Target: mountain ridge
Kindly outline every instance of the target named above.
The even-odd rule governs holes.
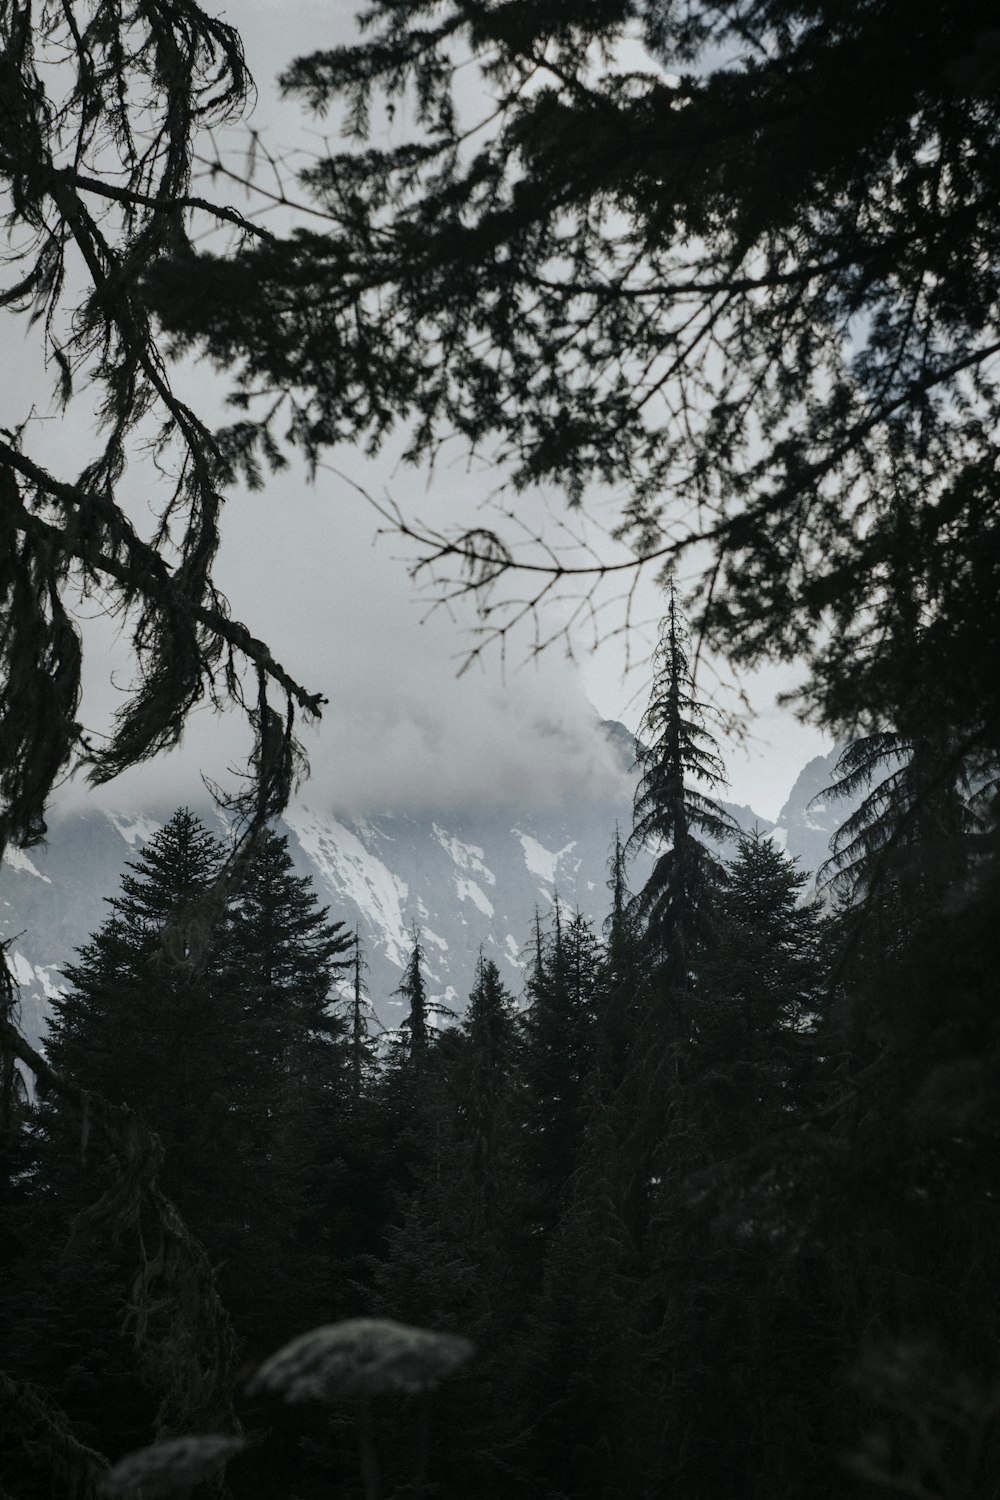
[[[368,967],[368,991],[382,1025],[396,1024],[403,1002],[393,995],[412,947],[413,927],[421,932],[431,999],[460,1012],[470,990],[480,950],[496,962],[504,980],[517,994],[523,986],[523,962],[536,910],[547,911],[555,899],[601,926],[608,911],[607,868],[617,827],[631,827],[631,789],[635,776],[635,739],[625,727],[611,720],[600,726],[631,775],[621,798],[572,808],[406,813],[355,814],[311,804],[308,784],[277,826],[286,835],[297,873],[310,877],[331,918],[359,931]],[[29,852],[13,851],[0,872],[0,936],[9,943],[10,961],[21,990],[22,1026],[33,1043],[42,1040],[51,1001],[60,991],[62,969],[103,921],[126,864],[173,811],[132,813],[106,807],[53,815],[47,844]],[[744,829],[757,828],[773,837],[812,873],[825,856],[834,824],[830,808],[810,809],[809,798],[829,783],[836,751],[803,767],[777,820],[765,819],[747,805],[723,804]],[[221,835],[229,832],[221,813],[204,801],[190,808]],[[630,864],[633,889],[642,888],[652,856],[639,849]]]

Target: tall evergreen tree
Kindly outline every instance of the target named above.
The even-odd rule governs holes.
[[[536,913],[534,955],[527,986],[528,1006],[524,1020],[525,1034],[523,1072],[533,1180],[541,1222],[551,1226],[557,1216],[560,1197],[575,1167],[588,1102],[587,1087],[594,1060],[601,947],[587,919],[578,912],[567,922],[556,898],[550,930],[545,931]]]
[[[355,932],[352,952],[349,960],[350,996],[346,1011],[346,1028],[349,1041],[351,1096],[353,1108],[358,1109],[367,1090],[374,1064],[374,1052],[369,1020],[370,1004],[365,995],[362,976],[366,969],[360,934]]]
[[[342,922],[330,923],[328,909],[320,907],[310,879],[295,875],[286,837],[269,830],[258,843],[242,883],[230,906],[224,936],[227,958],[238,977],[247,1010],[247,1032],[258,1031],[272,1038],[263,1044],[287,1062],[304,1034],[331,1035],[340,1029],[330,1018],[331,993],[335,978],[348,970],[354,938]]]
[[[719,898],[720,919],[716,942],[704,965],[705,1002],[700,1009],[698,1069],[706,1096],[704,1129],[713,1151],[726,1150],[719,1133],[728,1129],[731,1148],[739,1151],[794,1118],[796,1106],[801,1105],[809,1058],[814,1055],[816,1022],[823,1003],[824,962],[821,913],[814,902],[801,902],[808,878],[770,838],[756,831],[741,834]]]
[[[419,1070],[425,1065],[429,1043],[429,1007],[424,968],[424,954],[419,931],[414,927],[412,951],[406,965],[401,982],[395,993],[401,996],[406,1006],[406,1012],[402,1024],[405,1035],[406,1053],[412,1065]]]
[[[407,1009],[395,1034],[390,1037],[374,1100],[376,1127],[379,1133],[381,1160],[387,1191],[401,1203],[408,1202],[428,1173],[435,1171],[446,1149],[443,1125],[447,1107],[440,1032],[430,1026],[431,1007],[424,968],[425,960],[419,929],[413,928],[413,945],[396,993]]]
[[[494,963],[480,955],[467,1007],[459,1024],[438,1034],[421,1080],[425,1127],[431,1126],[430,1148],[416,1155],[407,1190],[399,1195],[383,1253],[374,1265],[372,1307],[379,1313],[424,1325],[463,1332],[477,1343],[477,1359],[436,1414],[434,1472],[446,1495],[504,1493],[503,1464],[497,1462],[501,1391],[511,1371],[511,1334],[522,1318],[527,1294],[525,1245],[530,1236],[522,1197],[523,1126],[519,1072],[521,1041],[518,1013]],[[415,1414],[403,1414],[401,1427],[409,1428]]]
[[[401,1167],[396,1151],[396,1131],[406,1119],[400,1100],[409,1080],[398,1075],[398,1055],[384,1072],[370,1028],[372,1007],[364,986],[365,961],[360,935],[355,933],[338,963],[339,993],[334,1002],[337,1033],[326,1049],[327,1064],[320,1077],[314,1067],[294,1115],[289,1157],[298,1163],[301,1211],[299,1234],[303,1248],[314,1256],[312,1314],[316,1323],[355,1316],[366,1307],[362,1288],[370,1281],[372,1264],[385,1254],[385,1230],[399,1206],[396,1197]],[[394,1087],[389,1087],[385,1071],[393,1074]],[[296,1304],[303,1310],[306,1302],[299,1293]]]
[[[641,920],[628,886],[628,853],[618,828],[609,862],[608,890],[611,897],[611,910],[604,924],[605,941],[600,983],[597,1026],[595,1098],[607,1101],[621,1082],[637,1020],[638,995],[643,973],[643,949]]]
[[[704,840],[717,844],[733,837],[738,828],[712,795],[725,786],[725,770],[707,723],[710,709],[696,698],[690,663],[688,636],[682,617],[676,587],[671,581],[655,659],[655,675],[650,700],[641,725],[637,754],[640,776],[635,798],[631,846],[645,845],[658,851],[655,866],[636,902],[644,927],[646,951],[655,963],[669,965],[675,980],[682,983],[694,946],[708,922],[713,893],[722,876],[722,865]]]
[[[537,921],[534,969],[529,983],[527,1096],[528,1140],[536,1181],[540,1164],[547,1169],[541,1179],[551,1202],[543,1223],[542,1255],[526,1285],[528,1313],[516,1343],[516,1358],[506,1383],[511,1461],[526,1492],[600,1496],[627,1485],[622,1438],[635,1385],[636,1340],[629,1282],[636,1274],[635,1246],[626,1227],[622,1199],[630,1170],[625,1160],[630,1129],[622,1085],[634,1066],[642,960],[640,925],[627,889],[625,848],[617,835],[608,879],[612,902],[603,949],[598,952],[591,932],[586,946],[589,1000],[574,1028],[550,1001],[551,977],[566,972],[564,932],[558,924],[545,945]],[[541,1013],[553,1051],[541,1079],[546,1089],[539,1142],[539,1102],[533,1094],[530,1043],[536,990],[545,1003]],[[561,1080],[560,1031],[580,1041],[570,1088]],[[546,1124],[554,1131],[556,1150],[540,1158]],[[577,1109],[567,1118],[564,1104],[574,1101]]]
[[[334,986],[348,964],[353,937],[320,906],[310,881],[295,874],[286,837],[269,829],[258,843],[218,937],[219,985],[233,994],[238,1012],[238,1054],[229,1088],[231,1123],[243,1151],[252,1150],[252,1180],[244,1183],[239,1242],[228,1258],[223,1287],[238,1325],[261,1354],[289,1336],[307,1313],[324,1317],[338,1268],[330,1263],[332,1246],[325,1242],[322,1183],[328,1164],[317,1159],[318,1142],[329,1143],[335,1120],[345,1132],[348,1097],[347,1054],[342,1023],[333,1010]]]
[[[55,1067],[110,1103],[127,1105],[157,1132],[163,1151],[158,1180],[219,1268],[220,1290],[242,1336],[257,1354],[291,1333],[303,1315],[323,1315],[323,1278],[315,1275],[312,1138],[329,1099],[347,1096],[337,1024],[327,1016],[327,1000],[339,958],[349,941],[318,906],[308,882],[294,876],[284,840],[271,834],[257,846],[240,895],[208,940],[189,920],[202,892],[212,888],[224,850],[194,815],[182,809],[151,839],[127,869],[106,921],[67,972],[72,988],[54,1004],[49,1051]],[[57,1253],[72,1235],[70,1271],[51,1288],[36,1288],[42,1325],[93,1344],[93,1357],[80,1351],[76,1383],[56,1368],[53,1381],[72,1411],[103,1362],[110,1385],[135,1383],[131,1352],[116,1339],[123,1285],[135,1247],[104,1246],[89,1230],[88,1208],[104,1194],[106,1166],[98,1144],[46,1100],[40,1108],[35,1136],[35,1192],[26,1212]],[[142,1224],[129,1224],[139,1235],[142,1265],[157,1260],[157,1245],[142,1243]],[[138,1421],[137,1398],[121,1403],[122,1420]],[[133,1317],[148,1316],[138,1295]],[[132,1429],[133,1446],[145,1435]]]
[[[649,1221],[653,1183],[681,1180],[692,1165],[692,1134],[681,1103],[697,1042],[701,994],[700,965],[718,925],[719,891],[725,877],[722,864],[713,846],[734,836],[737,827],[711,794],[724,786],[724,769],[707,722],[709,710],[695,695],[685,628],[676,589],[671,581],[656,657],[654,682],[637,753],[641,773],[636,792],[631,846],[651,845],[657,853],[653,870],[634,902],[643,970],[637,989],[627,1051],[615,1106],[617,1174],[627,1204],[622,1210],[637,1244],[643,1241]]]
[[[225,855],[221,842],[187,809],[179,810],[127,866],[119,895],[109,898],[110,916],[65,972],[70,989],[54,1002],[47,1049],[54,1066],[109,1100],[135,1108],[160,1135],[164,1148],[163,1185],[201,1233],[219,1222],[218,1197],[230,1180],[227,1172],[236,1154],[233,1088],[238,1086],[242,1025],[241,1004],[231,985],[222,982],[218,945],[206,948],[200,913],[198,929],[192,933],[184,918],[213,883]],[[163,931],[175,935],[165,949]]]
[[[523,1039],[513,998],[503,985],[495,963],[479,954],[475,983],[460,1027],[462,1043],[451,1065],[457,1136],[465,1161],[466,1184],[463,1189],[471,1231],[478,1236],[487,1233],[496,1236],[502,1227],[510,1228],[512,1180],[516,1180],[519,1154],[514,1127],[514,1108]]]
[[[221,845],[189,811],[180,810],[128,865],[107,919],[65,972],[71,988],[54,1002],[47,1052],[57,1070],[113,1104],[130,1106],[156,1130],[163,1148],[158,1180],[209,1248],[215,1264],[235,1248],[238,1201],[235,1185],[242,1159],[231,1126],[229,1093],[240,1037],[239,1005],[219,982],[219,967],[197,931],[185,943],[186,915],[214,880],[223,855]],[[112,1188],[101,1142],[49,1097],[39,1104],[32,1134],[32,1191],[25,1210],[34,1252],[18,1269],[11,1335],[21,1372],[47,1386],[71,1415],[80,1415],[90,1442],[109,1451],[148,1440],[154,1402],[136,1375],[137,1319],[144,1318],[142,1282],[148,1260],[157,1261],[157,1242],[144,1243],[142,1223],[131,1223],[118,1246],[90,1228],[86,1212]],[[147,1370],[150,1386],[169,1387],[169,1370]],[[165,949],[160,933],[171,922],[176,939]]]

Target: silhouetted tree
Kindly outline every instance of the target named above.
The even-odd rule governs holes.
[[[588,1104],[587,1086],[594,1060],[600,956],[600,945],[588,921],[578,912],[567,922],[557,899],[553,909],[551,927],[547,932],[536,914],[533,960],[528,976],[523,1069],[531,1173],[541,1222],[550,1228],[558,1216],[561,1194],[574,1169]]]
[[[657,861],[635,904],[643,925],[645,952],[655,965],[667,964],[682,987],[694,947],[710,919],[712,892],[722,878],[722,866],[712,847],[734,836],[738,828],[710,794],[725,786],[725,772],[716,741],[707,726],[708,707],[695,697],[686,632],[675,586],[671,583],[655,661],[655,675],[649,703],[641,725],[637,755],[641,778],[636,791],[631,846],[652,846]]]

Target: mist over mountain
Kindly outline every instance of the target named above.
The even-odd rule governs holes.
[[[536,912],[547,913],[556,897],[568,910],[580,909],[599,929],[608,911],[607,866],[617,827],[625,837],[631,829],[636,739],[623,725],[607,721],[595,731],[596,759],[603,765],[609,748],[622,775],[603,775],[594,795],[571,805],[540,806],[525,794],[520,810],[488,798],[476,809],[464,793],[456,810],[350,812],[327,803],[320,783],[309,782],[279,824],[298,872],[310,877],[331,918],[360,933],[367,963],[366,990],[383,1025],[393,1026],[402,1012],[395,994],[417,928],[425,951],[430,995],[439,1004],[461,1012],[468,995],[480,951],[497,963],[504,980],[516,994],[522,989],[524,958]],[[49,1002],[62,985],[61,969],[106,918],[106,898],[116,894],[124,866],[169,816],[174,807],[116,808],[106,803],[81,812],[77,805],[53,816],[44,848],[11,854],[0,872],[0,926],[21,991],[22,1025],[33,1042],[43,1039]],[[742,828],[770,833],[812,873],[827,856],[830,836],[850,808],[809,803],[830,782],[837,752],[811,761],[799,775],[775,824],[745,805],[724,804]],[[190,806],[210,827],[226,833],[224,820],[205,793]],[[639,890],[648,876],[652,855],[639,849],[631,862],[631,886]]]

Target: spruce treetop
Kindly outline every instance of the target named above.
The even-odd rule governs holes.
[[[230,906],[226,938],[233,951],[233,960],[250,982],[275,995],[283,994],[287,1003],[300,1009],[301,1019],[322,1026],[325,1005],[336,976],[348,970],[352,961],[347,955],[356,941],[343,922],[330,923],[328,909],[320,906],[310,879],[295,874],[287,837],[268,830],[253,851],[243,881]]]
[[[121,883],[121,894],[110,898],[109,905],[122,921],[136,929],[145,928],[152,937],[177,907],[195,901],[198,895],[208,890],[217,876],[225,855],[223,843],[209,831],[197,816],[184,807],[176,811],[167,822],[143,847],[137,858],[128,862]]]
[[[689,837],[701,835],[717,842],[733,836],[736,825],[709,794],[726,787],[726,770],[707,722],[712,710],[695,696],[689,652],[689,635],[681,613],[675,585],[669,584],[668,604],[655,657],[655,675],[649,703],[640,727],[637,757],[641,775],[635,798],[632,844],[682,846]]]
[[[656,963],[672,955],[683,970],[684,956],[697,927],[704,924],[714,889],[720,885],[724,872],[712,846],[735,837],[739,828],[711,794],[725,786],[725,769],[707,722],[711,710],[695,696],[685,626],[672,582],[656,655],[656,671],[649,705],[641,727],[637,758],[641,773],[635,796],[631,846],[646,845],[657,851],[653,871],[634,903],[644,931],[643,946]]]

